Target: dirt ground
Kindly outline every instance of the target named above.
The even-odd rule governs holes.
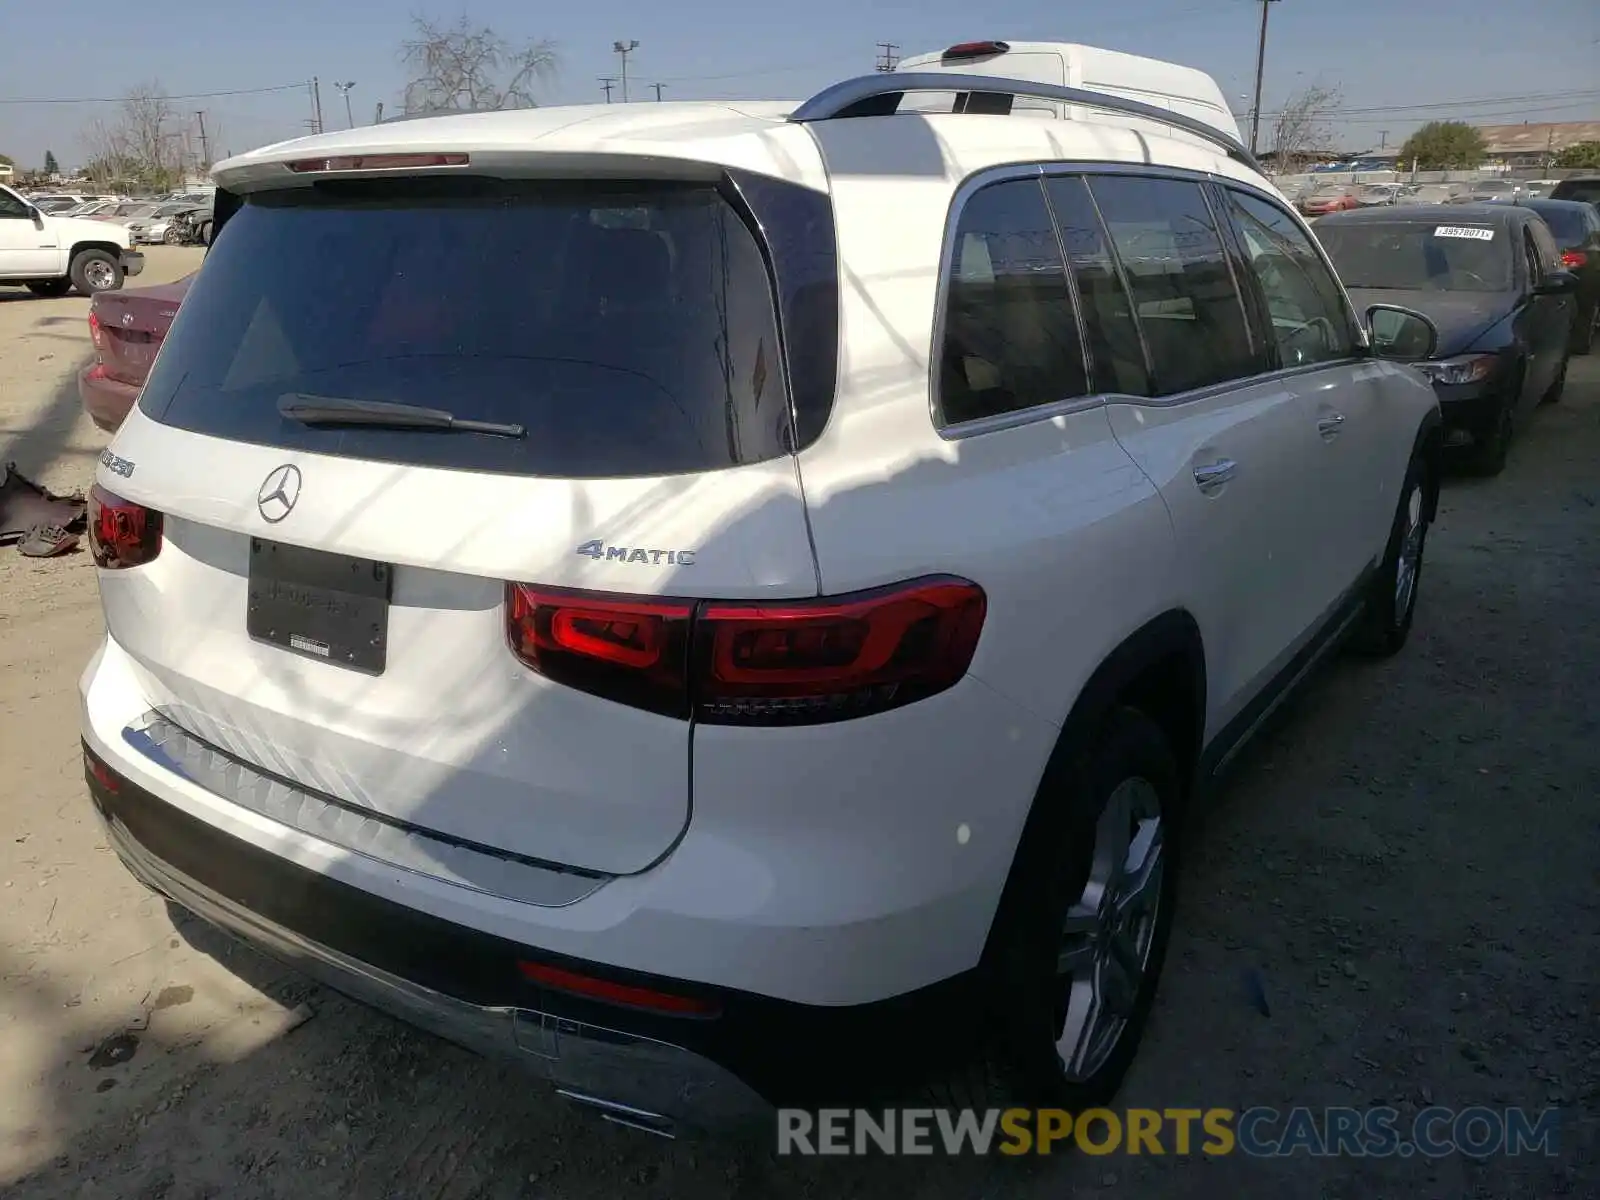
[[[102,842],[85,797],[77,741],[76,680],[102,628],[88,555],[37,563],[0,549],[0,1189],[15,1197],[196,1198],[679,1198],[1070,1197],[1079,1195],[1524,1198],[1600,1196],[1600,724],[1600,357],[1575,361],[1565,403],[1539,412],[1498,481],[1451,480],[1431,541],[1415,637],[1402,657],[1384,664],[1335,663],[1246,755],[1192,847],[1178,929],[1150,1034],[1122,1102],[1142,1106],[1490,1105],[1564,1109],[1557,1157],[1281,1160],[1061,1156],[1028,1162],[796,1161],[722,1143],[669,1143],[604,1126],[566,1108],[534,1082],[373,1014],[191,924],[180,938],[164,905],[133,883]],[[79,414],[73,371],[88,356],[84,299],[42,300],[0,289],[0,456],[54,487],[86,486],[104,439]],[[156,248],[140,284],[174,278],[196,266],[197,253]],[[1263,979],[1271,1016],[1259,1011],[1243,980]]]

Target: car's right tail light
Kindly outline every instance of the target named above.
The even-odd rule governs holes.
[[[1571,270],[1582,268],[1587,262],[1586,252],[1574,250],[1568,250],[1561,253],[1561,261],[1564,268]]]
[[[161,512],[122,498],[95,484],[90,493],[87,512],[87,528],[92,555],[97,566],[103,569],[124,569],[142,565],[156,558],[161,548],[163,520]]]
[[[653,600],[508,584],[506,616],[510,646],[524,664],[553,680],[632,706],[712,724],[767,725],[815,724],[882,712],[936,694],[959,682],[971,663],[986,615],[986,596],[975,583],[952,577],[930,577],[850,595],[781,602]]]

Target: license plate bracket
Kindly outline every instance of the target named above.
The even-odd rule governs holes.
[[[386,667],[388,620],[393,571],[390,564],[253,538],[250,543],[246,628],[250,638],[303,656],[372,675],[381,675]]]

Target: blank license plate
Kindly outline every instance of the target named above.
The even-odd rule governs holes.
[[[337,665],[375,675],[385,670],[388,615],[393,568],[388,564],[251,538],[248,583],[247,632],[251,638]]]

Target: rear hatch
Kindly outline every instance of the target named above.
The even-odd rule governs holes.
[[[143,384],[160,345],[168,330],[193,279],[192,275],[173,283],[152,287],[97,293],[91,305],[91,322],[95,327],[94,338],[100,361],[107,377],[135,386]]]
[[[116,450],[133,468],[115,491],[166,513],[159,556],[136,569],[100,573],[109,631],[139,665],[151,707],[228,754],[350,805],[478,845],[608,874],[641,871],[670,849],[689,819],[691,722],[647,698],[657,664],[648,664],[659,598],[808,596],[817,582],[794,456],[772,285],[757,237],[713,185],[521,182],[433,178],[335,183],[254,195],[232,217],[191,290]],[[564,608],[566,660],[551,652],[541,674],[518,659],[507,638],[508,580],[536,585],[547,600],[571,589],[627,596],[623,616]],[[375,403],[441,410],[488,428],[447,430],[348,424],[350,407]]]

